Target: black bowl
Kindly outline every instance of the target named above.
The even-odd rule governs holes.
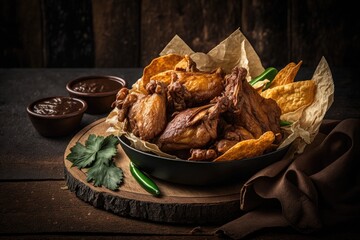
[[[213,162],[191,161],[178,159],[174,159],[158,156],[154,154],[138,150],[130,146],[129,140],[124,136],[119,137],[120,143],[124,151],[132,162],[136,165],[143,171],[156,178],[174,183],[202,186],[207,185],[221,184],[233,182],[233,183],[246,180],[258,171],[267,166],[281,159],[286,154],[289,145],[276,151],[252,158],[225,162]]]

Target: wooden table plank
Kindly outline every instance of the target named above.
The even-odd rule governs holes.
[[[185,225],[162,224],[121,217],[106,211],[98,209],[78,199],[74,193],[67,189],[64,181],[33,181],[29,182],[7,182],[0,183],[0,203],[1,209],[0,230],[0,234],[18,234],[69,233],[95,233],[99,234],[106,233],[132,234],[153,235],[190,235],[193,228],[198,226]],[[202,226],[198,234],[210,235],[215,228],[211,226]]]
[[[238,14],[241,10],[242,2],[234,0],[222,1],[217,0],[209,1],[161,1],[143,0],[141,3],[141,26],[140,41],[141,51],[140,66],[144,67],[150,63],[153,58],[158,57],[160,52],[176,34],[192,49],[196,52],[202,52],[207,53],[237,29],[241,24],[241,19]],[[155,31],[156,37],[153,36]],[[217,23],[221,20],[221,24]]]
[[[25,182],[4,182],[0,183],[0,206],[2,206],[0,213],[0,239],[78,239],[157,239],[161,240],[166,239],[173,239],[177,240],[184,239],[220,239],[212,233],[217,226],[180,225],[170,224],[162,224],[121,217],[106,211],[97,209],[77,198],[73,193],[66,189],[64,181],[27,181]],[[313,239],[360,239],[360,234],[354,226],[343,227],[339,226],[339,228],[329,229],[325,229],[320,232],[309,235],[303,235],[298,233],[291,229],[273,229],[259,232],[251,235],[251,239],[263,240],[270,239],[294,239],[298,240]]]
[[[123,1],[114,1],[92,0],[93,34],[94,34],[95,50],[95,66],[100,67],[123,67],[140,66],[140,56],[144,53],[141,51],[140,40],[140,36],[141,32],[140,27],[140,13],[141,1],[135,1],[131,0]]]
[[[63,155],[67,145],[70,140],[79,130],[98,119],[105,117],[107,114],[97,115],[84,114],[81,126],[72,134],[68,136],[59,138],[46,138],[39,135],[34,128],[28,118],[26,110],[27,105],[31,102],[37,99],[50,96],[68,95],[65,87],[67,82],[77,77],[98,74],[119,76],[126,80],[131,84],[141,76],[141,69],[0,69],[0,111],[2,115],[0,119],[0,180],[51,179],[64,179],[63,168]]]
[[[70,234],[65,236],[61,235],[29,235],[11,236],[1,237],[0,235],[0,240],[4,239],[5,240],[19,239],[34,240],[40,240],[38,239],[45,240],[47,239],[52,240],[74,239],[93,240],[115,240],[113,239],[122,240],[140,240],[138,239],[147,240],[170,240],[168,239],[175,240],[200,240],[198,239],[207,240],[219,240],[218,236],[187,236],[189,235],[183,236],[165,236],[141,235],[131,236],[127,235],[121,236],[114,234],[104,236],[94,235],[74,235]],[[263,238],[255,238],[258,239],[265,239]],[[282,239],[277,238],[280,240]]]

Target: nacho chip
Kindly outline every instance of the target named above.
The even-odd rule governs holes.
[[[175,54],[169,54],[159,57],[158,57],[152,60],[151,63],[144,68],[142,79],[142,87],[145,88],[146,84],[150,82],[151,77],[161,72],[168,70],[173,70],[176,65],[179,62],[183,59],[183,56]]]
[[[179,71],[194,72],[198,72],[199,70],[198,68],[197,70],[196,64],[190,57],[189,55],[185,55],[183,59],[179,62],[178,62],[174,68],[174,70]]]
[[[179,71],[186,71],[189,67],[191,63],[192,62],[193,62],[189,56],[190,55],[185,55],[184,58],[175,65],[174,70]]]
[[[282,115],[287,113],[292,112],[305,107],[309,106],[314,100],[315,95],[316,91],[316,86],[314,80],[305,80],[303,81],[299,81],[283,85],[268,89],[262,92],[261,91],[261,96],[265,98],[270,98],[275,100],[281,109]]]
[[[166,86],[170,84],[171,83],[171,79],[172,73],[175,71],[173,70],[167,70],[162,72],[161,72],[151,77],[151,80],[159,81],[165,83]]]
[[[274,88],[274,87],[290,83],[294,82],[294,80],[302,63],[302,61],[301,61],[297,64],[296,64],[293,62],[292,62],[288,64],[282,69],[277,73],[269,88]]]
[[[226,161],[239,160],[241,159],[255,157],[261,155],[265,150],[269,148],[275,139],[275,135],[272,131],[268,131],[264,133],[257,139],[252,139],[240,141],[223,154],[214,160],[214,162],[219,161]]]

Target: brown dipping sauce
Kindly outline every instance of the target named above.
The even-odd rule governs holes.
[[[82,109],[84,105],[80,102],[76,100],[70,98],[62,97],[54,97],[56,98],[51,98],[43,101],[37,102],[33,107],[33,111],[38,114],[45,115],[63,115],[78,111]]]
[[[94,93],[109,92],[120,89],[123,86],[118,82],[107,79],[101,78],[97,78],[95,79],[85,79],[74,84],[72,87],[73,90],[78,92],[87,93]]]

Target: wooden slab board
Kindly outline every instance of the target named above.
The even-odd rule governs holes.
[[[151,195],[142,188],[131,175],[129,168],[129,159],[124,152],[119,143],[118,148],[118,153],[115,159],[116,165],[122,169],[124,174],[123,182],[118,191],[112,191],[103,187],[96,187],[86,181],[86,173],[76,167],[71,167],[72,163],[65,158],[70,152],[70,148],[78,142],[84,143],[90,134],[105,136],[110,135],[106,131],[109,127],[104,118],[96,121],[86,127],[79,132],[72,138],[67,147],[64,154],[65,178],[68,186],[71,191],[75,193],[77,197],[97,208],[104,209],[120,216],[152,221],[170,223],[193,224],[213,224],[224,223],[238,217],[241,213],[239,204],[241,183],[231,184],[219,186],[192,186],[169,183],[158,179],[153,179],[159,187],[162,194],[161,197],[155,197]]]

